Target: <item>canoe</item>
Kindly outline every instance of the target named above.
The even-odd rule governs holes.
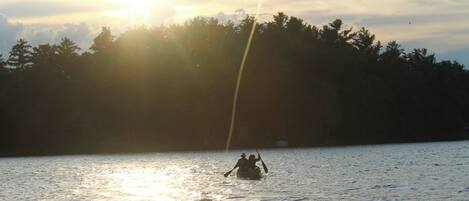
[[[261,179],[262,178],[262,174],[260,168],[256,166],[256,168],[254,169],[249,169],[245,171],[237,171],[237,177],[242,179],[257,180]]]

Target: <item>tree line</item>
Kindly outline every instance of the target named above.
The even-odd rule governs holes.
[[[4,155],[55,154],[113,152],[184,150],[223,148],[226,140],[236,77],[252,24],[257,22],[251,15],[238,23],[221,23],[213,18],[197,17],[183,24],[148,28],[133,28],[115,38],[107,27],[95,38],[89,50],[84,52],[69,38],[63,38],[59,44],[41,44],[34,47],[22,38],[12,47],[8,57],[0,56],[0,153]],[[258,24],[241,85],[238,112],[233,142],[234,147],[272,147],[277,140],[288,140],[291,146],[306,146],[464,139],[463,128],[469,121],[469,72],[457,61],[439,61],[425,49],[415,49],[406,53],[396,41],[383,44],[366,28],[356,30],[346,27],[339,19],[321,27],[311,25],[298,18],[279,13],[270,21]]]

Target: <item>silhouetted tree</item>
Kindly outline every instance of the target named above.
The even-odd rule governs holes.
[[[428,55],[428,50],[424,48],[422,49],[415,49],[410,53],[407,54],[406,57],[410,64],[420,66],[429,66],[435,63],[436,61],[435,55],[433,54]]]
[[[93,44],[90,48],[92,50],[96,53],[98,54],[105,51],[110,49],[112,47],[113,41],[113,37],[110,28],[106,27],[102,27],[102,30],[100,34],[94,39],[94,43]]]
[[[27,40],[21,39],[19,40],[18,40],[17,44],[12,47],[8,61],[8,64],[14,67],[18,70],[24,70],[30,67],[32,60],[31,50],[32,46],[28,44]]]
[[[363,27],[355,34],[355,37],[351,43],[357,48],[359,52],[365,56],[369,56],[375,58],[379,56],[381,48],[382,47],[380,42],[378,41],[376,45],[375,42],[375,35],[370,33],[368,30]]]
[[[4,69],[7,65],[7,63],[4,59],[2,54],[0,54],[0,70],[4,70]]]
[[[53,154],[120,151],[146,151],[221,148],[225,145],[229,123],[233,93],[239,67],[253,23],[257,23],[254,38],[242,80],[233,146],[238,147],[272,146],[277,139],[287,139],[292,146],[330,145],[460,139],[467,137],[462,134],[463,125],[469,123],[469,72],[462,64],[452,61],[437,61],[436,56],[425,49],[415,49],[408,53],[394,40],[383,47],[374,34],[364,27],[356,31],[338,19],[323,26],[312,26],[299,18],[279,13],[270,21],[260,23],[252,16],[247,16],[238,23],[229,22],[224,24],[213,18],[198,17],[181,24],[151,28],[139,27],[129,30],[114,38],[109,28],[104,27],[90,48],[91,52],[80,53],[79,47],[69,38],[63,38],[59,44],[42,44],[32,48],[23,38],[13,47],[7,63],[0,58],[0,154]]]
[[[286,29],[287,24],[289,20],[289,17],[282,12],[281,12],[274,16],[273,26],[274,24],[274,30],[277,31],[282,31]]]
[[[402,49],[400,45],[395,41],[392,41],[388,43],[384,51],[380,56],[383,60],[388,61],[398,61],[402,59],[404,55],[404,49]]]
[[[75,57],[79,56],[78,53],[78,52],[80,49],[75,43],[68,38],[66,36],[64,39],[63,37],[59,45],[56,46],[57,55],[60,57],[62,57],[64,59],[72,59]]]
[[[57,55],[57,48],[54,46],[49,45],[51,44],[42,44],[35,47],[33,47],[32,58],[32,62],[36,65],[50,65],[53,60]]]
[[[347,42],[348,42],[355,37],[356,33],[352,33],[353,29],[352,28],[344,30],[342,30],[343,26],[343,24],[342,20],[338,19],[337,19],[327,25],[324,25],[322,30],[320,32],[320,38],[327,43],[334,43],[343,44]]]

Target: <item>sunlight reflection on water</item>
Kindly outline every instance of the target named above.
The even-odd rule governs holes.
[[[158,154],[93,156],[75,156],[16,158],[0,159],[0,200],[139,200],[159,200],[163,201],[182,200],[365,200],[466,200],[469,196],[469,142],[350,147],[340,148],[262,150],[263,157],[270,171],[267,177],[259,181],[239,180],[235,176],[223,177],[223,173],[231,169],[241,151],[223,152],[168,153]]]
[[[156,172],[154,169],[147,168],[143,169],[136,168],[138,169],[122,170],[118,170],[118,172],[108,175],[111,182],[111,188],[119,189],[119,191],[134,198],[140,198],[144,199],[159,198],[156,200],[164,200],[177,199],[172,195],[188,194],[187,189],[184,189],[184,183],[187,178],[187,174],[181,174],[181,170],[173,168],[170,170],[173,172],[179,172],[178,176],[170,173],[168,169]]]
[[[99,169],[102,171],[99,177],[101,179],[87,180],[92,183],[87,186],[98,186],[99,184],[91,182],[103,183],[102,189],[100,190],[100,194],[105,197],[115,200],[158,200],[156,201],[181,200],[182,198],[193,199],[201,199],[201,193],[190,189],[189,187],[191,183],[192,172],[190,168],[180,167],[173,165],[166,166],[148,167],[148,163],[144,162],[142,163],[120,164]],[[192,168],[197,168],[197,166],[193,166]]]

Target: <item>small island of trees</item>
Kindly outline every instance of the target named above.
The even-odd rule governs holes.
[[[41,44],[33,47],[22,38],[12,48],[8,57],[2,56],[0,60],[0,155],[15,155],[60,154],[213,149],[225,147],[236,78],[248,36],[255,19],[249,15],[239,23],[221,23],[213,18],[197,17],[183,24],[150,28],[136,28],[114,37],[109,28],[103,28],[88,51],[82,51],[72,40],[65,38],[58,44]],[[460,64],[454,61],[439,61],[425,49],[415,49],[406,53],[397,42],[382,43],[365,28],[358,29],[346,28],[339,19],[321,27],[313,26],[296,17],[278,13],[270,22],[260,23],[257,27],[241,85],[236,125],[232,143],[233,147],[271,147],[278,140],[288,140],[290,146],[311,146],[453,140],[464,139],[463,127],[469,120],[469,72]]]

